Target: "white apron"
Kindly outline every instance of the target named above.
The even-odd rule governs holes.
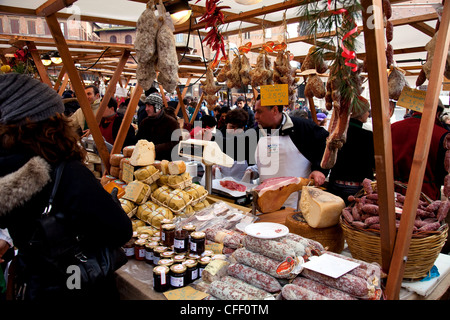
[[[258,168],[260,181],[261,183],[268,178],[290,176],[308,178],[311,172],[311,162],[303,156],[303,155],[294,144],[288,135],[282,136],[275,135],[273,136],[265,136],[260,139],[256,150],[255,157]],[[289,207],[297,209],[298,197],[297,192],[293,192],[289,197],[284,204],[285,207]]]

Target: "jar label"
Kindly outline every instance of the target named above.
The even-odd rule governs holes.
[[[181,249],[185,249],[185,243],[184,239],[180,240],[178,239],[174,239],[174,248]]]
[[[144,258],[146,255],[146,250],[144,249],[139,249],[138,251],[138,255],[140,258]]]
[[[133,256],[134,254],[134,248],[123,248],[124,252],[127,257]]]
[[[145,256],[146,260],[151,260],[152,262],[153,258],[153,252],[149,252],[147,250]]]
[[[161,241],[165,241],[165,232],[162,232],[161,235]]]
[[[190,242],[190,250],[194,252],[198,251],[197,250],[197,244],[194,242]]]
[[[170,282],[171,286],[176,287],[183,287],[184,285],[184,277],[177,277],[171,276],[170,278]]]
[[[161,285],[165,285],[166,283],[166,274],[165,272],[161,272]]]
[[[153,257],[153,262],[156,266],[157,265],[160,259],[160,257],[154,256]]]
[[[198,277],[198,268],[194,269],[196,270],[192,270],[191,274],[191,278],[192,280],[196,280]]]

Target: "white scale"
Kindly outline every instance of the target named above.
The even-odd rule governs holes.
[[[213,141],[209,141],[194,139],[189,139],[180,141],[178,147],[178,154],[186,158],[193,160],[201,161],[205,166],[205,186],[207,191],[211,194],[212,188],[212,165],[219,165],[227,167],[231,167],[234,163],[234,159],[230,157],[222,151],[217,143]]]

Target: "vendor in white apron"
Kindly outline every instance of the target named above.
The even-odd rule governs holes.
[[[326,145],[327,131],[308,119],[298,118],[290,118],[283,110],[282,106],[261,106],[261,101],[258,96],[255,106],[255,119],[258,123],[259,129],[259,138],[255,156],[256,164],[248,168],[248,172],[252,172],[251,179],[259,178],[261,184],[267,178],[292,176],[313,179],[316,185],[322,185],[329,171],[321,168],[320,164]],[[297,208],[298,198],[297,193],[293,193],[284,204],[285,207]]]

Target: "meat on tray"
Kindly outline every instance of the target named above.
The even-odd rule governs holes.
[[[225,188],[234,191],[245,192],[247,188],[243,185],[229,180],[222,180],[224,181],[220,181],[220,185]]]

